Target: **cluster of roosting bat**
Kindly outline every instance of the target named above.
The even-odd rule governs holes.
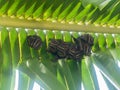
[[[89,34],[84,34],[82,35],[77,38],[76,38],[72,36],[71,36],[73,40],[73,42],[66,42],[60,39],[50,39],[49,42],[47,49],[47,53],[48,52],[55,56],[55,59],[54,60],[56,61],[60,59],[69,59],[77,61],[80,61],[83,57],[84,55],[87,56],[91,55],[91,50],[94,42],[94,38]],[[27,36],[27,42],[30,47],[35,49],[38,50],[42,45],[42,41],[40,37],[36,35],[31,35]]]

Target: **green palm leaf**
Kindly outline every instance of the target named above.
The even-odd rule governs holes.
[[[97,75],[99,71],[99,73],[109,89],[119,90],[120,86],[120,81],[119,76],[120,72],[119,67],[120,69],[119,62],[120,58],[119,51],[120,39],[119,35],[120,31],[119,32],[120,22],[120,0],[95,0],[97,1],[91,0],[49,0],[40,0],[42,1],[34,0],[6,0],[0,0],[0,90],[13,90],[15,86],[16,74],[16,69],[19,70],[19,75],[18,90],[32,90],[35,81],[46,90],[79,90],[84,88],[86,90],[96,90],[101,89],[100,82],[99,84],[100,80]],[[92,49],[92,55],[88,57],[84,56],[83,60],[80,62],[76,62],[72,60],[60,60],[57,62],[52,62],[53,56],[46,52],[46,49],[48,45],[48,40],[51,38],[62,39],[67,42],[72,42],[71,33],[75,38],[82,34],[87,32],[91,34],[94,38],[94,45]],[[36,34],[42,38],[43,44],[41,49],[37,51],[29,47],[26,42],[26,36]]]

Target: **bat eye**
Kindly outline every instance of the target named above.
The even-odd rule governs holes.
[[[27,37],[27,42],[28,46],[37,50],[42,46],[42,41],[40,37],[36,35],[30,35],[28,36]]]

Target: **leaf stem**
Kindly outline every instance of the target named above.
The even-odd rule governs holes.
[[[74,23],[73,24],[67,23],[55,22],[43,20],[38,21],[34,19],[28,20],[30,19],[20,19],[16,17],[12,18],[7,16],[2,17],[1,15],[0,17],[0,26],[10,27],[23,28],[28,28],[37,29],[41,29],[56,30],[71,31],[85,32],[100,33],[109,33],[114,34],[112,33],[116,34],[120,33],[120,29],[119,27],[115,27],[105,26],[105,27],[98,25],[100,26],[97,26],[93,24],[87,24],[89,25],[81,24],[81,25]]]

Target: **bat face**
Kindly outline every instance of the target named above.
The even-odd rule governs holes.
[[[36,35],[30,35],[28,36],[27,37],[27,42],[28,46],[37,50],[42,46],[42,41],[40,37]]]
[[[59,58],[66,58],[67,56],[68,51],[69,47],[69,43],[63,42],[61,43],[57,46],[57,54]]]
[[[57,55],[55,56],[59,59],[64,58],[67,56],[67,52],[69,48],[69,43],[67,43],[59,39],[51,39],[49,44],[48,47],[48,52],[49,52],[54,55]]]
[[[56,54],[57,52],[57,48],[58,46],[61,42],[61,40],[57,39],[58,40],[52,39],[50,39],[50,40],[47,51],[53,54]]]
[[[73,39],[77,46],[79,50],[79,51],[84,52],[84,55],[89,56],[91,54],[91,50],[94,42],[94,38],[89,34],[84,34],[82,35],[77,38],[72,37],[74,38]]]
[[[84,34],[79,37],[79,38],[84,42],[92,46],[94,42],[94,38],[89,34]]]
[[[69,48],[68,54],[68,58],[78,61],[82,59],[83,57],[84,52],[79,50],[76,44],[71,44],[71,46]]]

